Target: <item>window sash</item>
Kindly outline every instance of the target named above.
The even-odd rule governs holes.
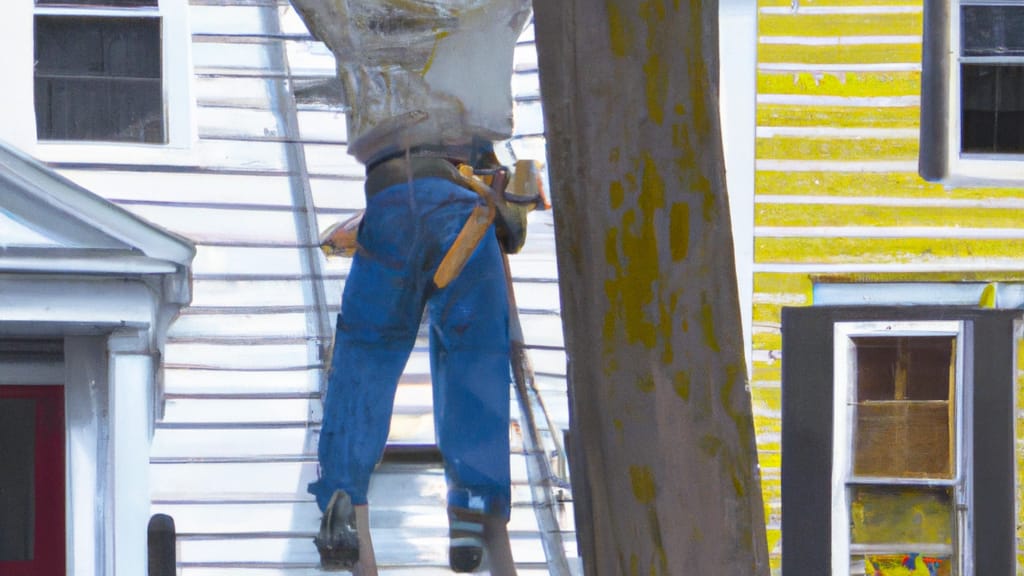
[[[964,328],[962,322],[926,321],[900,322],[838,322],[834,324],[834,375],[832,496],[833,508],[831,517],[832,549],[832,575],[849,575],[853,558],[861,553],[880,555],[886,551],[917,552],[953,557],[956,562],[956,574],[964,574],[963,568],[966,561],[963,542],[966,537],[969,510],[960,504],[967,502],[968,484],[966,471],[971,469],[967,438],[969,434],[965,425],[965,400],[969,395],[964,377]],[[898,482],[889,483],[882,477],[853,476],[857,389],[856,347],[854,339],[858,337],[949,336],[956,338],[954,398],[948,399],[954,402],[953,428],[955,435],[953,446],[955,456],[952,478],[903,478]],[[947,483],[953,490],[952,503],[954,516],[953,525],[954,535],[952,545],[927,546],[920,550],[907,548],[914,543],[896,543],[892,545],[854,545],[851,534],[851,489],[858,485],[914,487],[933,487]]]

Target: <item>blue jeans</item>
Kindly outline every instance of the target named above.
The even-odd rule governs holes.
[[[415,341],[425,306],[429,310],[429,336],[436,437],[445,462],[450,506],[466,507],[468,501],[483,502],[487,513],[509,517],[510,506],[509,435],[510,380],[507,283],[498,243],[492,231],[487,232],[457,278],[443,289],[437,289],[432,281],[434,272],[479,199],[477,195],[443,178],[424,178],[385,189],[369,198],[359,234],[360,250],[356,253],[345,288],[338,322],[319,446],[320,479],[308,486],[323,511],[335,489],[345,489],[355,505],[366,504],[370,476],[385,448],[397,385]]]

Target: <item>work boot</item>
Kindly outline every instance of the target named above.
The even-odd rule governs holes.
[[[355,511],[349,495],[341,489],[335,491],[323,515],[319,533],[314,541],[321,559],[321,568],[326,571],[334,571],[351,570],[359,560],[359,541]]]
[[[484,522],[485,516],[482,511],[450,506],[448,510],[449,526],[449,561],[450,567],[454,572],[461,573],[473,572],[479,568],[482,562],[484,553]]]

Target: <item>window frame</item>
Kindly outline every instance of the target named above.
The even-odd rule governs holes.
[[[973,306],[877,306],[838,305],[782,308],[782,460],[781,464],[782,498],[782,563],[787,574],[836,574],[833,570],[832,518],[834,507],[833,495],[835,372],[835,324],[841,322],[963,321],[965,356],[961,365],[970,390],[961,407],[971,418],[970,436],[963,439],[975,465],[964,473],[970,475],[970,490],[966,495],[971,511],[967,530],[986,537],[972,539],[961,553],[970,562],[962,576],[1016,573],[1016,421],[1017,347],[1024,321],[1024,310],[979,309]]]
[[[919,173],[926,180],[953,186],[1018,186],[1024,183],[1024,154],[961,153],[962,128],[961,115],[961,44],[960,23],[961,7],[967,5],[994,5],[1007,4],[1007,0],[932,0],[925,3],[924,9]]]
[[[957,574],[965,574],[966,566],[972,565],[969,555],[973,547],[973,534],[969,531],[971,506],[964,505],[971,486],[970,476],[972,452],[970,448],[971,420],[965,412],[965,405],[970,399],[970,383],[963,371],[965,355],[965,323],[958,321],[901,321],[835,322],[834,327],[834,370],[832,498],[833,508],[831,527],[832,541],[837,544],[832,550],[832,576],[848,576],[853,545],[850,541],[850,486],[871,484],[883,486],[948,487],[953,488],[953,505],[958,513],[954,526],[956,538],[952,544],[952,555],[956,560]],[[855,398],[857,373],[855,360],[856,346],[853,339],[859,337],[899,337],[904,336],[952,336],[956,338],[956,372],[954,406],[955,453],[953,478],[949,479],[905,479],[855,476],[852,471],[853,453],[852,444],[855,437],[851,400]]]
[[[159,19],[161,28],[162,98],[166,143],[117,142],[81,140],[46,140],[35,137],[35,155],[48,162],[155,164],[191,163],[194,159],[192,150],[197,139],[195,121],[195,105],[192,95],[191,39],[187,16],[188,4],[179,0],[157,0],[157,7],[53,6],[37,6],[33,1],[32,16],[69,16],[110,17],[128,18],[135,17]],[[31,54],[35,51],[34,25],[31,43]],[[35,135],[33,99],[33,137]],[[31,83],[34,91],[34,72]]]

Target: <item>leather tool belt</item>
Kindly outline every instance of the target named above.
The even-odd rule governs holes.
[[[398,155],[372,164],[368,169],[365,191],[367,200],[386,188],[421,178],[434,177],[448,180],[462,187],[476,192],[486,202],[473,210],[453,244],[443,259],[434,277],[434,283],[442,289],[456,277],[493,221],[501,249],[508,254],[517,253],[525,243],[528,212],[537,209],[546,209],[550,207],[543,192],[536,161],[517,161],[515,171],[511,177],[508,168],[494,161],[486,168],[475,168],[458,160],[430,155],[426,156]],[[358,246],[357,237],[362,215],[361,211],[352,217],[329,227],[320,235],[321,249],[329,256],[353,256]]]

